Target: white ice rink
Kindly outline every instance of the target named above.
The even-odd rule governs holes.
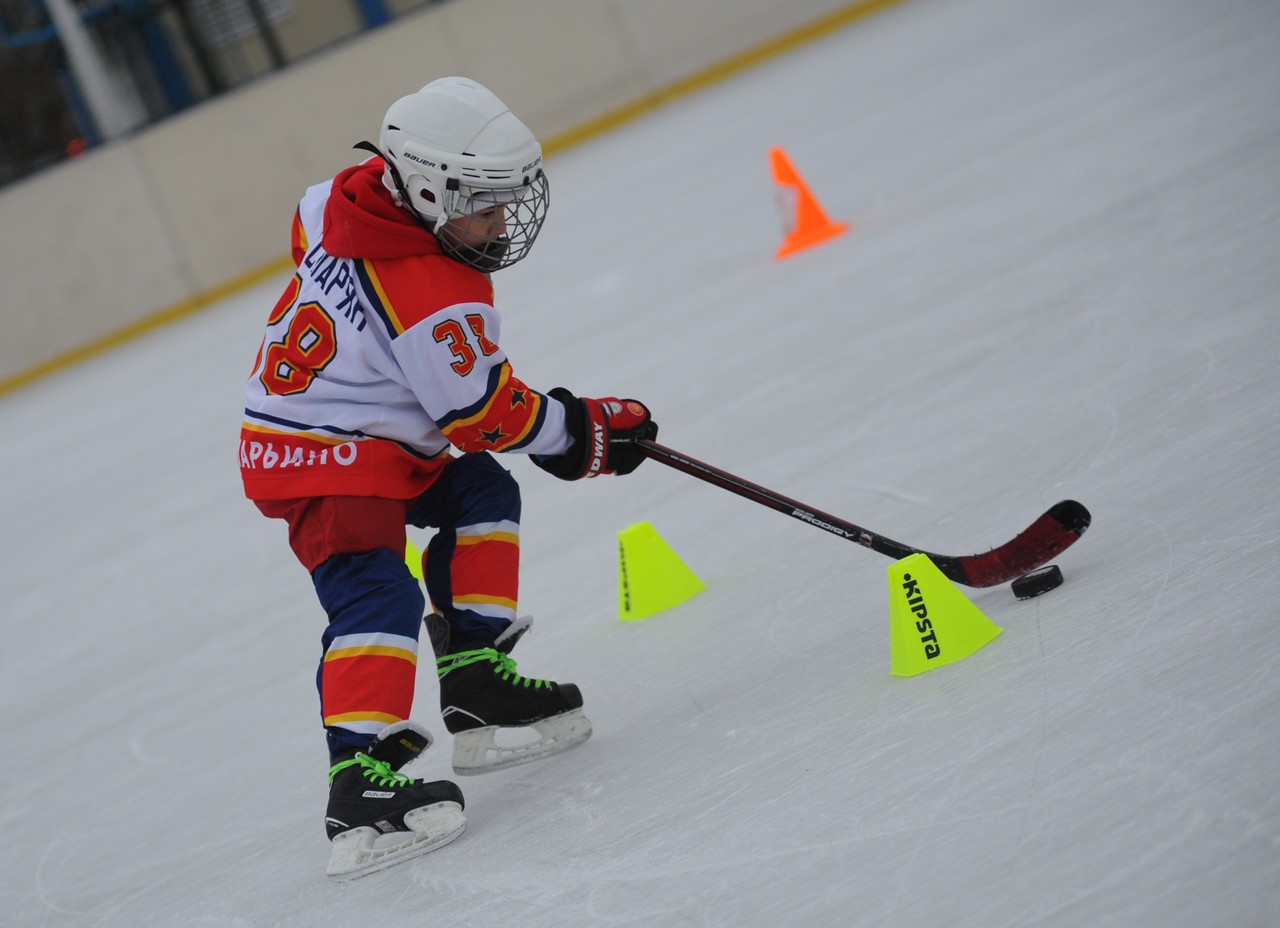
[[[580,683],[597,733],[583,748],[540,764],[464,781],[470,828],[456,843],[414,862],[343,886],[326,881],[326,760],[313,681],[324,617],[282,531],[242,499],[236,463],[241,387],[282,279],[0,400],[3,770],[0,780],[0,924],[17,928],[316,928],[320,926],[760,926],[1262,928],[1280,923],[1280,112],[1280,5],[1273,0],[916,0],[551,160],[554,208],[533,257],[496,277],[504,346],[527,383],[641,397],[658,413],[664,443],[895,538],[948,554],[975,553],[1005,540],[1058,498],[1079,498],[1094,512],[1093,529],[1060,560],[1065,586],[1023,603],[1005,585],[970,596],[1006,632],[971,658],[912,679],[889,676],[887,559],[652,462],[632,477],[564,485],[519,458],[506,459],[525,490],[523,611],[538,619],[518,653],[523,672]],[[689,603],[638,624],[617,622],[616,532],[648,520],[710,587]],[[782,236],[766,152],[782,145],[830,215],[854,223],[848,235],[781,263],[771,257]],[[449,753],[429,660],[421,661],[417,715],[441,741],[411,772],[446,777]]]

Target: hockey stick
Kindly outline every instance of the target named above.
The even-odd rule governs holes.
[[[695,477],[895,559],[900,559],[915,553],[924,553],[951,581],[973,587],[988,587],[1009,582],[1056,557],[1077,541],[1091,523],[1090,513],[1081,503],[1071,500],[1059,501],[1013,539],[985,553],[962,556],[937,555],[893,540],[789,498],[652,441],[641,439],[636,441],[648,457]]]

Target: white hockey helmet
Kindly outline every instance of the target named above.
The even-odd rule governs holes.
[[[542,147],[529,129],[493,93],[475,81],[456,76],[435,80],[414,93],[395,101],[386,112],[378,140],[386,166],[383,182],[402,205],[410,209],[432,230],[449,256],[487,272],[507,267],[526,256],[543,223],[549,203],[549,189],[542,167]],[[484,213],[485,221],[471,219]]]

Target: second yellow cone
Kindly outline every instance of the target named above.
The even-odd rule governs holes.
[[[940,571],[926,555],[918,552],[896,562],[888,568],[890,615],[891,673],[898,676],[911,676],[963,659],[987,644],[1002,631]]]

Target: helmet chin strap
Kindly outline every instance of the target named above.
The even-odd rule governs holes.
[[[434,231],[438,232],[448,217],[454,214],[461,196],[460,191],[460,184],[457,178],[450,177],[446,179],[446,188],[444,192],[444,201],[441,205],[442,209],[441,216],[436,225]]]

